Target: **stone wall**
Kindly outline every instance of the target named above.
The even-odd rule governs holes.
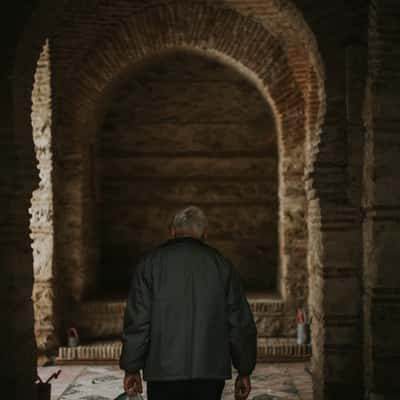
[[[35,170],[32,135],[28,136],[24,145],[31,150],[30,158],[24,159],[21,143],[16,138],[17,129],[27,120],[30,127],[30,95],[26,98],[28,105],[16,94],[16,80],[22,87],[26,81],[26,77],[16,73],[15,64],[17,49],[23,31],[31,16],[33,5],[28,2],[17,2],[7,5],[1,16],[2,32],[0,39],[2,51],[2,61],[0,69],[0,100],[1,104],[0,115],[1,119],[0,134],[0,299],[0,339],[3,344],[0,350],[0,379],[2,390],[1,397],[10,399],[29,397],[35,400],[33,381],[36,377],[36,367],[35,340],[33,332],[33,309],[32,304],[33,262],[29,236],[29,215],[28,210],[34,183]],[[34,67],[29,81],[32,86]],[[31,42],[31,48],[35,46]],[[31,90],[25,91],[31,94]],[[13,79],[16,75],[18,79]]]
[[[34,71],[46,36],[50,36],[54,43],[56,107],[59,111],[56,131],[58,150],[56,164],[57,178],[79,188],[85,186],[72,172],[78,168],[87,169],[79,140],[80,134],[98,132],[93,122],[97,105],[112,77],[132,62],[158,50],[164,34],[167,44],[189,44],[220,51],[257,75],[274,101],[274,110],[285,132],[308,132],[306,185],[308,198],[310,251],[308,255],[313,319],[313,372],[316,399],[361,398],[363,394],[362,335],[362,296],[365,283],[364,329],[366,364],[365,383],[372,397],[394,394],[396,381],[392,374],[398,364],[396,341],[398,286],[393,264],[397,258],[395,242],[398,237],[397,194],[394,190],[397,182],[394,132],[397,128],[395,111],[396,70],[392,66],[397,59],[397,50],[390,44],[396,37],[397,3],[393,0],[372,2],[369,99],[367,118],[365,191],[366,217],[364,224],[365,277],[362,281],[360,193],[360,147],[362,143],[359,124],[360,87],[351,76],[358,76],[358,64],[366,44],[366,2],[355,0],[316,4],[307,0],[296,0],[297,9],[291,2],[274,0],[259,2],[236,0],[205,2],[176,3],[154,13],[149,8],[143,13],[143,1],[116,0],[111,3],[106,1],[80,2],[55,1],[43,2],[43,7],[27,26],[14,69],[13,63],[17,39],[6,44],[1,79],[2,89],[1,168],[2,174],[1,197],[1,254],[5,267],[1,272],[2,325],[9,327],[0,338],[14,345],[15,352],[2,351],[1,357],[4,375],[10,387],[28,392],[34,376],[31,293],[32,285],[32,254],[29,245],[28,209],[32,190],[37,187],[30,114]],[[89,196],[79,189],[74,211],[57,223],[64,238],[56,243],[56,250],[69,246],[75,250],[71,255],[64,254],[59,272],[75,272],[74,286],[81,299],[86,260],[80,247],[87,232],[79,230],[79,219],[84,218]],[[290,271],[283,269],[281,283],[289,299],[304,298],[307,274],[299,281],[291,281]],[[289,260],[305,258],[301,240],[300,247],[285,253],[283,265],[296,265]],[[150,28],[150,38],[136,39],[144,26],[166,26],[159,36]],[[132,15],[141,14],[147,24],[141,25]],[[63,200],[72,200],[77,192],[72,190]],[[305,119],[296,117],[307,110],[312,113]],[[12,28],[22,32],[25,22]],[[291,145],[290,136],[280,144]],[[12,91],[10,85],[10,75],[15,77]],[[148,0],[147,6],[162,3]],[[215,12],[215,4],[224,6]],[[68,186],[59,193],[68,194]],[[125,59],[120,52],[130,54]],[[295,121],[283,117],[289,114]]]
[[[326,111],[321,135],[317,142],[311,136],[309,157],[311,161],[306,170],[306,187],[313,189],[308,191],[309,266],[310,282],[310,304],[313,316],[312,328],[314,395],[315,399],[362,398],[363,388],[362,320],[362,220],[360,198],[361,188],[362,142],[363,131],[361,115],[366,58],[366,35],[368,10],[364,1],[339,1],[318,7],[299,0],[299,5],[317,38],[321,55],[325,66],[325,80]]]
[[[276,275],[278,263],[278,159],[277,134],[271,109],[262,95],[247,79],[228,67],[198,55],[178,52],[156,58],[132,74],[109,101],[103,129],[98,134],[98,156],[95,171],[99,178],[97,200],[97,230],[100,236],[100,268],[97,274],[102,281],[100,292],[114,290],[125,296],[133,268],[143,253],[168,239],[168,226],[176,210],[190,204],[196,204],[203,208],[209,218],[208,241],[230,259],[240,272],[245,286],[250,290],[276,290]]]
[[[400,383],[398,377],[400,358],[399,336],[400,332],[400,275],[398,264],[400,257],[400,249],[398,244],[400,236],[400,168],[399,163],[400,145],[399,130],[400,124],[398,111],[400,104],[399,96],[400,84],[400,11],[398,2],[386,0],[371,1],[370,11],[368,81],[364,113],[366,129],[364,180],[364,196],[363,201],[365,217],[364,222],[364,333],[365,391],[367,399],[395,399],[400,397]]]
[[[18,357],[8,349],[16,347],[15,334],[15,329],[18,316],[18,311],[15,306],[17,302],[16,282],[14,282],[15,275],[14,271],[16,254],[15,247],[16,239],[10,228],[13,224],[12,211],[17,175],[17,160],[13,137],[13,122],[11,116],[13,111],[12,94],[12,88],[7,78],[11,71],[11,66],[4,63],[2,67],[0,78],[0,99],[2,106],[0,113],[2,120],[0,131],[0,146],[1,150],[0,163],[1,172],[0,177],[0,204],[1,208],[0,219],[0,308],[0,321],[2,328],[0,335],[2,342],[8,344],[0,352],[0,371],[4,385],[12,396],[15,396],[17,385],[17,367]],[[32,371],[31,360],[26,360],[27,367]],[[29,345],[34,344],[30,341]]]
[[[135,60],[162,47],[161,33],[168,36],[167,44],[193,44],[219,50],[257,74],[272,96],[280,123],[292,134],[282,142],[290,149],[290,139],[306,125],[308,134],[306,187],[308,196],[309,234],[312,245],[309,257],[311,300],[313,315],[313,338],[315,395],[317,399],[360,398],[363,390],[361,336],[362,323],[361,250],[361,215],[358,202],[360,176],[357,172],[360,166],[359,143],[358,115],[348,114],[346,106],[353,104],[353,93],[359,91],[351,78],[346,84],[346,70],[352,75],[357,68],[342,43],[363,44],[366,8],[363,1],[338,1],[321,5],[304,0],[294,2],[304,14],[304,19],[290,2],[269,1],[261,2],[238,1],[210,2],[227,7],[217,12],[220,24],[215,24],[216,14],[211,6],[204,7],[202,1],[187,10],[185,5],[167,7],[157,14],[149,9],[141,14],[147,24],[142,25],[132,16],[142,13],[143,1],[119,1],[111,2],[93,2],[93,8],[72,2],[60,16],[52,14],[58,34],[54,35],[57,105],[60,111],[57,129],[59,149],[73,149],[61,153],[57,163],[60,178],[74,178],[73,169],[86,166],[79,152],[79,136],[98,131],[91,122],[97,105],[112,77]],[[20,132],[29,132],[30,99],[34,66],[24,60],[18,74],[18,107],[24,123],[16,122],[17,144],[24,150],[19,152],[23,172],[17,179],[24,186],[19,193],[18,206],[22,213],[30,206],[26,187],[34,188],[34,163],[31,136],[21,137]],[[68,233],[57,246],[61,250],[69,243],[79,254],[64,255],[63,272],[70,268],[75,272],[78,290],[82,285],[80,279],[86,275],[84,258],[80,259],[83,232],[76,228],[73,215],[83,218],[86,193],[64,225],[60,220],[60,227]],[[10,252],[10,265],[24,265],[18,272],[22,281],[29,282],[28,270],[32,261],[26,252],[28,245],[25,214],[16,216],[15,235],[10,235],[9,230],[1,237],[27,236],[17,249],[23,256]],[[291,271],[282,270],[282,286],[291,299],[303,296],[308,274],[299,281],[290,281]],[[292,248],[284,260],[284,265],[297,265],[287,261],[304,258],[302,241],[296,251]],[[34,29],[25,44],[25,52],[29,54],[38,33]],[[136,44],[137,33],[144,30],[150,28],[150,38],[140,38]],[[305,123],[297,114],[305,110],[314,110]],[[375,347],[369,369],[382,356]],[[178,27],[155,34],[154,26]],[[323,120],[325,93],[327,97],[326,118],[321,132],[320,127]],[[394,241],[390,236],[380,236],[381,243],[385,243]],[[371,336],[375,341],[383,335],[375,330]],[[376,296],[379,304],[393,304],[393,296],[388,303]],[[24,305],[18,315],[30,315]],[[277,61],[276,68],[270,68],[269,58]],[[22,328],[21,337],[28,339],[29,334]],[[270,43],[269,49],[256,46],[262,43]],[[321,57],[326,67],[325,75],[321,70]],[[281,117],[290,114],[296,122]],[[300,104],[298,93],[305,107],[292,107]],[[82,185],[81,180],[75,179],[76,187]],[[367,330],[371,325],[372,318],[367,319]],[[265,26],[272,35],[264,35]],[[205,21],[215,21],[211,28]],[[190,21],[193,31],[183,21]],[[11,239],[9,249],[16,248]],[[165,14],[169,23],[162,24]],[[245,55],[239,49],[249,49]],[[125,59],[120,53],[130,54]],[[248,15],[257,17],[257,23]]]

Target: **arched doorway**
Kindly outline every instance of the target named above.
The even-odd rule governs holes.
[[[58,258],[58,271],[63,281],[58,283],[62,288],[61,304],[66,297],[68,305],[72,300],[79,304],[93,292],[94,278],[90,271],[91,260],[96,254],[89,251],[94,248],[89,246],[93,238],[90,230],[78,228],[74,225],[76,221],[85,221],[89,227],[91,219],[90,196],[86,190],[90,188],[89,173],[83,177],[69,175],[69,166],[86,171],[91,171],[86,155],[90,153],[91,143],[80,140],[85,132],[91,138],[98,129],[98,121],[101,99],[117,77],[133,64],[148,55],[156,55],[160,50],[172,47],[197,50],[218,58],[248,75],[268,98],[277,121],[279,147],[281,151],[281,172],[286,178],[281,186],[281,197],[289,196],[301,197],[304,203],[300,209],[293,206],[299,202],[285,201],[280,216],[281,220],[299,219],[303,228],[300,235],[298,230],[288,230],[287,235],[280,231],[282,263],[280,273],[280,301],[254,305],[260,325],[267,326],[272,324],[267,312],[269,308],[279,311],[279,320],[287,324],[287,328],[293,334],[294,320],[292,313],[296,304],[304,304],[307,294],[307,271],[304,257],[307,251],[305,215],[305,191],[301,184],[306,160],[304,149],[305,143],[314,148],[317,141],[323,113],[319,100],[323,100],[321,72],[313,62],[318,57],[309,53],[304,58],[304,76],[290,65],[294,52],[287,53],[261,23],[230,9],[196,6],[195,10],[180,3],[173,3],[165,9],[150,8],[129,16],[121,17],[121,23],[112,39],[116,41],[116,47],[106,37],[96,42],[96,46],[86,56],[82,53],[77,56],[84,68],[76,70],[78,65],[69,64],[65,66],[69,77],[74,76],[75,84],[60,90],[67,81],[61,82],[60,69],[56,74],[54,91],[65,94],[58,99],[57,110],[61,111],[55,131],[58,148],[62,150],[55,166],[56,180],[71,182],[71,187],[56,188],[60,201],[56,205],[59,211],[56,226],[61,234],[56,240],[55,248]],[[135,39],[142,20],[154,27],[163,11],[170,22],[166,25],[180,27],[175,34],[165,36],[165,43],[157,29],[152,35],[127,42],[126,29],[130,27],[130,38]],[[210,27],[209,23],[218,16],[222,26],[238,27],[235,33],[241,37],[240,46],[236,47],[229,40],[229,29],[219,36],[209,28],[206,35],[203,27]],[[180,21],[189,16],[196,21],[196,15],[201,15],[203,28],[199,27],[198,36]],[[318,105],[311,118],[306,118],[308,107]],[[297,153],[298,163],[292,164],[289,160]],[[300,241],[290,241],[293,236],[299,237]],[[63,232],[63,227],[68,226],[73,229]],[[296,143],[301,143],[295,152],[288,154],[296,148]],[[304,260],[300,268],[297,260]],[[313,160],[311,156],[308,161],[312,166]],[[70,190],[73,185],[80,190]],[[248,49],[241,53],[241,49]]]
[[[59,130],[61,157],[64,161],[63,180],[70,183],[63,187],[59,193],[63,209],[58,211],[60,230],[68,224],[73,225],[73,229],[58,236],[59,256],[65,279],[63,283],[66,295],[75,303],[70,318],[66,318],[66,323],[76,325],[79,320],[82,332],[89,330],[104,335],[118,332],[121,328],[123,303],[90,301],[96,285],[96,250],[95,213],[92,206],[93,188],[92,178],[94,165],[91,156],[104,115],[104,101],[112,92],[114,87],[136,64],[171,50],[197,52],[204,57],[214,59],[240,72],[256,86],[271,106],[276,124],[279,153],[279,234],[278,296],[264,296],[252,302],[261,338],[272,338],[282,336],[293,337],[295,332],[295,307],[306,305],[308,294],[307,254],[306,195],[303,179],[306,161],[305,152],[308,128],[305,116],[307,107],[302,88],[296,80],[285,52],[269,33],[255,21],[229,10],[207,7],[200,13],[204,26],[213,26],[212,22],[217,14],[222,25],[247,25],[248,35],[241,28],[237,33],[240,39],[236,47],[217,31],[198,32],[196,37],[190,25],[183,29],[179,21],[192,15],[193,9],[184,7],[179,3],[173,3],[170,7],[150,8],[127,18],[115,32],[111,39],[107,37],[86,55],[84,66],[76,72],[74,88],[66,88],[65,101],[63,105],[63,125]],[[160,12],[165,19],[172,18],[172,25],[181,27],[178,35],[168,35],[158,30]],[[147,28],[152,27],[152,35],[136,36],[136,32],[144,32],[144,20]],[[260,341],[260,354],[267,352],[264,342]],[[69,242],[74,243],[73,252],[69,251]],[[292,353],[292,348],[288,346],[287,351]],[[69,138],[63,145],[63,138]],[[84,226],[78,223],[85,220]]]

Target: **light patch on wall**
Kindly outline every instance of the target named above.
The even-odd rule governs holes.
[[[48,41],[46,41],[37,64],[35,79],[32,95],[32,111],[31,115],[33,139],[39,174],[39,185],[32,195],[30,212],[31,216],[30,225],[33,254],[34,284],[33,289],[33,298],[35,317],[35,332],[38,350],[44,351],[55,342],[54,290],[53,285],[53,258],[54,240],[53,217],[53,197],[52,174],[53,167],[52,156],[52,113],[51,80],[50,50]]]

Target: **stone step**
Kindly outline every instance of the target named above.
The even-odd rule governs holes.
[[[75,314],[75,321],[71,322],[78,330],[83,338],[94,339],[101,339],[113,337],[119,337],[122,331],[123,317],[125,309],[125,301],[119,300],[99,300],[81,303]],[[285,304],[283,300],[276,297],[265,298],[248,295],[249,303],[254,315],[260,337],[268,337],[293,336],[295,332],[295,315],[288,316],[285,311]]]
[[[118,341],[99,341],[76,347],[60,347],[56,361],[57,364],[72,363],[118,362],[121,350],[121,343]],[[273,362],[296,361],[300,361],[309,359],[311,355],[311,345],[297,345],[295,339],[289,338],[258,338],[258,362]]]
[[[304,361],[310,359],[311,355],[311,344],[303,345],[298,345],[295,338],[258,338],[257,362],[275,362],[298,361]]]

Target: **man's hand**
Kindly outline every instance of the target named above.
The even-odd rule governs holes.
[[[250,376],[239,376],[236,378],[235,385],[235,400],[246,400],[248,397],[250,393],[251,389],[251,383]]]
[[[124,380],[124,389],[126,393],[128,396],[133,397],[137,395],[137,393],[143,393],[142,382],[141,376],[140,372],[136,373],[130,373],[126,372]]]

